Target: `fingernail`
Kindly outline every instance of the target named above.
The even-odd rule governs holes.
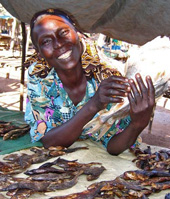
[[[137,74],[136,77],[139,78],[140,78],[140,74]]]
[[[132,88],[128,86],[127,89],[127,91],[130,91],[131,89]]]

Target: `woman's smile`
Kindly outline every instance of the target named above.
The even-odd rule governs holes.
[[[59,60],[64,60],[68,59],[71,55],[72,54],[72,50],[68,50],[68,51],[64,53],[57,58]]]

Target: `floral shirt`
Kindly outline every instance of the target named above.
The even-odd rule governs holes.
[[[93,45],[92,47],[88,46],[87,51],[83,54],[82,59],[82,63],[85,68],[88,69],[86,74],[87,80],[86,93],[82,101],[75,106],[69,97],[63,86],[61,81],[54,69],[55,68],[49,68],[45,63],[38,60],[36,56],[32,57],[29,63],[27,83],[27,102],[25,116],[25,121],[29,124],[31,128],[30,133],[32,141],[33,142],[40,140],[49,130],[60,125],[64,123],[70,119],[92,98],[96,91],[98,87],[100,81],[96,77],[100,78],[100,75],[106,74],[106,78],[108,75],[108,70],[104,69],[104,70],[99,69],[99,61],[100,61],[95,50]],[[105,135],[98,140],[98,135],[100,134],[100,130],[94,134],[86,134],[87,129],[83,129],[80,139],[86,139],[88,138],[94,141],[101,142],[105,148],[106,147],[110,139],[116,134],[121,132],[129,125],[130,121],[130,117],[126,117],[126,118],[116,121]],[[95,65],[94,69],[90,70],[88,68],[89,64],[91,68],[91,66]],[[93,70],[93,75],[91,75],[91,71]],[[94,116],[97,117],[98,113]],[[89,50],[93,49],[93,51]],[[109,72],[110,75],[110,69]]]
[[[29,76],[29,74],[33,69],[35,64],[33,64],[29,67],[28,74],[28,86],[27,84],[28,92],[27,104],[26,108],[25,117],[26,122],[30,124],[31,128],[30,133],[32,141],[33,142],[40,140],[44,135],[46,133],[51,129],[62,124],[74,116],[82,107],[92,97],[96,91],[97,87],[97,83],[94,78],[87,81],[86,95],[80,103],[76,107],[73,103],[64,89],[62,83],[54,69],[51,70],[48,75],[45,79],[34,76]],[[110,131],[107,132],[98,142],[100,142],[106,147],[108,143],[112,136],[124,130],[128,126],[130,122],[130,118],[128,116],[127,118],[117,121],[113,125]],[[90,135],[85,135],[86,130],[84,130],[79,138],[84,139],[89,138],[95,141],[97,141],[98,132],[94,135],[88,134]]]

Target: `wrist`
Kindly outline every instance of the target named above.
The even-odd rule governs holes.
[[[100,107],[94,99],[95,98],[91,98],[91,100],[89,100],[87,104],[88,104],[88,109],[90,112],[95,114],[101,110]]]
[[[145,125],[141,125],[139,122],[138,124],[133,122],[134,121],[131,121],[130,125],[130,129],[131,128],[133,132],[138,132],[136,133],[140,132],[139,133],[143,131],[143,129],[148,125],[143,126]]]

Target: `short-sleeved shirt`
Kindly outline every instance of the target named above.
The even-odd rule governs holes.
[[[75,106],[69,97],[67,93],[63,87],[63,85],[54,68],[47,70],[41,69],[45,66],[37,62],[36,59],[33,59],[33,64],[32,62],[28,69],[27,88],[27,97],[25,117],[25,121],[29,124],[31,128],[30,133],[32,142],[40,140],[47,132],[53,128],[61,125],[72,118],[94,95],[100,83],[96,77],[88,74],[86,90],[86,93],[82,101]],[[80,134],[80,139],[86,139],[88,138],[94,141],[101,142],[105,148],[106,147],[111,138],[115,135],[123,131],[130,123],[130,116],[120,120],[116,120],[115,122],[106,134],[98,140],[98,135],[100,134],[100,130],[93,134],[86,134],[87,129],[83,130],[81,136]],[[84,61],[82,61],[87,68],[89,60],[90,60],[90,67],[95,64],[98,65],[98,57],[96,60],[96,56],[97,55],[93,56],[93,61],[89,59],[90,55],[89,49],[92,49],[88,47],[88,54],[84,53]],[[99,74],[100,76],[98,69],[95,74]],[[43,71],[43,73],[39,73],[39,71]],[[97,117],[98,113],[94,116]]]
[[[81,102],[75,106],[69,97],[67,93],[63,87],[62,83],[54,69],[53,68],[45,79],[39,78],[35,76],[28,76],[27,95],[28,93],[25,117],[26,122],[30,124],[31,128],[30,133],[32,141],[33,142],[40,140],[44,135],[46,133],[51,129],[64,123],[73,117],[88,101],[92,98],[96,91],[97,87],[97,81],[93,78],[87,81],[86,94]],[[110,131],[109,131],[98,141],[103,143],[105,147],[112,136],[122,131],[129,125],[130,121],[130,117],[126,118],[118,121],[116,121],[113,125]],[[97,137],[100,132],[96,132],[96,134],[85,135],[86,129],[82,131],[80,138],[82,139],[89,138],[93,140],[97,141]],[[31,71],[34,67],[33,63],[29,68],[28,73],[31,73]]]

